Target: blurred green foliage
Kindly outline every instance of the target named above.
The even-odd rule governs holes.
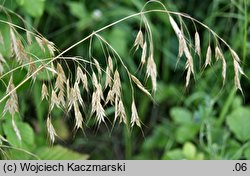
[[[152,28],[155,47],[155,58],[158,68],[158,90],[155,95],[155,104],[141,92],[136,93],[139,115],[143,123],[143,132],[135,127],[131,133],[127,131],[126,127],[117,125],[110,131],[112,125],[96,127],[89,122],[89,128],[76,132],[72,131],[73,124],[72,119],[64,117],[60,111],[55,111],[53,115],[56,129],[60,137],[54,146],[50,147],[47,137],[45,122],[47,110],[47,104],[40,101],[42,80],[48,75],[43,76],[34,83],[29,82],[18,90],[22,104],[21,117],[16,117],[16,124],[20,130],[23,143],[19,142],[12,127],[10,115],[1,119],[0,128],[0,134],[9,140],[9,145],[0,139],[2,152],[1,157],[7,159],[75,159],[133,159],[250,159],[250,96],[249,92],[250,88],[249,80],[245,77],[241,78],[244,96],[234,90],[232,78],[233,73],[229,73],[225,85],[222,84],[219,67],[215,65],[205,70],[198,72],[190,87],[185,88],[185,77],[184,72],[185,62],[181,60],[176,68],[176,58],[178,51],[178,42],[164,14],[160,13],[146,15]],[[146,1],[134,0],[115,1],[105,0],[66,0],[62,1],[54,0],[0,0],[1,4],[22,16],[27,22],[55,44],[62,51],[94,31],[123,17],[140,11]],[[249,26],[250,18],[250,2],[246,0],[222,0],[206,1],[190,0],[185,1],[179,0],[162,0],[168,9],[186,13],[208,25],[235,49],[243,61],[242,65],[247,76],[250,76],[249,58],[250,54],[250,30]],[[133,18],[106,30],[101,34],[120,54],[133,73],[137,71],[141,53],[134,53],[130,50],[140,26],[139,18]],[[88,41],[69,51],[66,55],[88,57]],[[0,28],[7,47],[0,49],[5,57],[10,57],[9,35],[3,24]],[[94,40],[92,51],[93,57],[104,58],[102,46],[98,40]],[[208,34],[206,30],[197,25],[201,36],[203,57],[208,44]],[[31,45],[29,51],[42,58],[47,58],[46,54],[39,53],[38,46]],[[21,74],[28,71],[19,69],[19,77],[14,77],[14,82],[20,82]],[[130,107],[131,97],[125,96],[125,106]],[[161,8],[158,4],[148,4],[147,9]],[[192,36],[194,32],[192,24],[186,23]],[[113,115],[114,110],[110,109],[106,114]],[[5,93],[4,89],[0,89],[1,98]],[[14,18],[13,22],[23,25]],[[124,82],[123,91],[128,86]],[[127,79],[124,73],[121,78]],[[0,104],[1,112],[4,106]],[[229,54],[225,53],[226,59]],[[198,64],[200,59],[196,58]]]

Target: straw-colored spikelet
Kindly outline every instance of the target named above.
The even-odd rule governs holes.
[[[13,80],[12,76],[11,76],[6,92],[7,95],[9,92],[13,92],[9,95],[9,98],[6,103],[3,111],[3,115],[7,114],[5,113],[8,112],[11,114],[12,118],[17,111],[17,113],[19,112],[18,103],[18,99],[14,84],[13,85]]]
[[[19,53],[15,53],[17,60],[20,64],[22,64],[26,62],[24,61],[28,61],[28,57],[26,53],[23,45],[21,41],[19,40],[17,40],[17,45],[18,49],[17,52]]]
[[[101,122],[105,122],[104,117],[106,117],[104,108],[103,107],[101,104],[101,97],[98,95],[100,94],[97,89],[94,93],[93,91],[92,98],[92,107],[91,114],[94,114],[95,112],[96,116],[96,117],[98,125],[100,125]]]
[[[240,82],[240,75],[244,75],[244,73],[242,69],[239,64],[240,60],[237,54],[234,50],[230,49],[231,54],[233,59],[234,71],[235,74],[234,79],[235,85],[237,89],[238,89],[242,92],[243,92]]]
[[[33,73],[37,70],[37,68],[34,62],[32,61],[30,61],[29,65],[28,74],[29,76],[32,75],[32,80],[35,81],[37,76],[38,75]]]
[[[121,83],[119,73],[117,69],[114,74],[114,83],[112,87],[109,91],[106,99],[106,105],[109,102],[111,102],[112,105],[115,99],[115,97],[116,97],[120,98],[121,96]]]
[[[35,39],[40,48],[44,53],[45,51],[45,47],[44,47],[42,39],[41,40],[40,36],[35,36]]]
[[[82,99],[80,90],[79,86],[77,82],[75,82],[74,87],[74,94],[75,92],[74,98],[75,96],[77,101],[78,99],[78,101],[82,107],[83,105],[83,99]]]
[[[23,140],[22,139],[20,132],[14,120],[14,118],[12,118],[12,126],[19,141]]]
[[[200,37],[198,32],[196,30],[195,37],[195,53],[198,54],[199,57],[201,57],[201,52],[200,41]]]
[[[67,101],[68,107],[67,111],[68,113],[71,109],[75,101],[76,102],[77,101],[76,96],[76,94],[74,88],[69,87],[69,90],[67,90]]]
[[[96,68],[97,69],[99,78],[101,77],[102,73],[101,68],[99,63],[95,58],[94,61]]]
[[[147,42],[145,41],[143,45],[142,51],[141,62],[142,67],[144,65],[146,61],[147,51]]]
[[[53,89],[51,92],[51,94],[50,109],[52,110],[56,104],[57,107],[60,107],[60,101],[59,101],[56,93]]]
[[[142,91],[147,95],[151,97],[151,95],[148,91],[142,84],[134,75],[130,74],[130,76],[133,81],[141,91]]]
[[[112,80],[111,75],[111,71],[108,65],[106,68],[106,74],[105,87],[106,89],[109,85],[110,88],[112,85]]]
[[[64,91],[62,90],[60,90],[58,94],[57,100],[60,106],[61,104],[63,108],[64,107],[65,107],[66,104],[64,95]]]
[[[141,30],[138,31],[140,32],[138,32],[134,43],[134,47],[136,47],[136,51],[139,47],[139,45],[142,49],[143,47],[143,34]]]
[[[150,55],[147,62],[146,73],[146,75],[147,79],[150,75],[152,83],[152,88],[153,92],[155,92],[157,88],[157,72],[156,65],[153,58],[153,54],[150,54]]]
[[[115,95],[113,91],[113,89],[110,89],[107,95],[105,103],[106,104],[110,102],[113,106],[113,104],[115,100]]]
[[[26,54],[23,46],[22,43],[19,39],[17,39],[13,29],[12,28],[11,26],[10,29],[10,38],[11,44],[12,56],[15,56],[17,60],[20,64],[23,64],[24,62],[27,58],[27,54]]]
[[[121,95],[121,85],[120,76],[118,70],[116,70],[114,74],[114,83],[112,89],[113,93],[117,96],[120,97]]]
[[[51,56],[54,56],[55,50],[56,52],[55,44],[52,42],[45,39],[47,44],[47,47]]]
[[[131,115],[131,127],[133,127],[136,123],[137,126],[141,128],[140,120],[138,115],[137,110],[134,99],[132,102],[131,109],[132,114]]]
[[[106,76],[105,87],[106,89],[109,85],[110,89],[112,86],[112,80],[113,66],[113,62],[111,56],[108,57],[108,62],[106,70]]]
[[[62,67],[58,62],[57,67],[57,75],[58,73],[55,85],[55,89],[56,91],[60,90],[64,91],[66,82],[66,77]]]
[[[1,76],[4,71],[4,67],[3,64],[7,63],[6,62],[4,58],[0,52],[0,74]]]
[[[223,84],[224,84],[226,77],[226,62],[223,54],[221,50],[217,45],[215,49],[215,54],[216,60],[217,60],[221,59],[222,61],[222,72]]]
[[[119,100],[118,108],[117,112],[118,110],[118,115],[120,118],[120,119],[119,123],[123,123],[122,122],[126,124],[127,124],[127,118],[124,106],[122,100]]]
[[[82,113],[80,112],[79,107],[77,102],[74,102],[74,106],[75,118],[76,122],[75,120],[75,129],[77,129],[81,128],[82,130],[83,126],[82,128],[83,120]]]
[[[236,60],[239,64],[240,60],[239,57],[235,51],[231,49],[230,48],[230,52],[234,60]]]
[[[186,87],[188,87],[190,80],[191,74],[192,70],[191,72],[191,66],[190,68],[189,64],[187,60],[186,65],[187,72],[186,79]]]
[[[51,122],[51,115],[49,114],[47,118],[47,123],[46,121],[47,129],[49,136],[50,140],[52,143],[53,144],[55,140],[55,137],[58,136]]]
[[[99,83],[98,82],[95,72],[93,72],[92,75],[92,79],[93,87],[96,88],[97,88]]]
[[[178,56],[179,58],[183,55],[185,46],[186,44],[184,37],[182,32],[175,21],[172,17],[172,16],[169,15],[169,17],[170,23],[173,29],[176,34],[177,38],[178,36],[179,44],[179,51]]]
[[[210,45],[209,45],[207,49],[206,58],[205,63],[205,67],[208,67],[206,66],[211,65],[211,53],[212,53]]]
[[[91,114],[96,114],[96,118],[99,126],[101,122],[105,122],[104,117],[106,117],[104,108],[103,107],[101,103],[101,100],[104,100],[104,98],[101,84],[99,83],[98,82],[94,72],[93,73],[92,79],[95,90],[92,95],[92,105]]]
[[[26,37],[29,45],[33,44],[32,43],[32,37],[30,36],[32,36],[30,32],[28,31],[26,31]]]
[[[88,88],[88,84],[87,75],[84,73],[83,72],[80,66],[78,66],[77,71],[77,76],[76,81],[79,85],[81,80],[82,83],[84,88],[87,92],[89,91]]]
[[[96,114],[96,117],[98,125],[100,125],[101,122],[105,122],[104,117],[106,117],[104,108],[103,107],[100,102],[98,102],[96,108],[96,112],[95,110]]]
[[[49,95],[47,87],[45,83],[43,83],[42,87],[41,98],[42,100],[46,99],[46,101]]]
[[[83,72],[80,66],[77,67],[76,81],[79,85],[81,80],[83,83]]]
[[[195,74],[194,73],[193,59],[191,54],[186,44],[184,48],[184,53],[187,59],[187,61],[188,65],[186,66],[190,67],[191,73]]]
[[[16,36],[11,26],[10,28],[10,37],[11,45],[12,55],[14,56],[18,55],[19,51],[18,52],[17,41]]]
[[[186,86],[188,86],[190,79],[191,73],[194,74],[193,59],[188,47],[187,46],[183,33],[178,26],[174,19],[169,15],[169,17],[170,23],[178,38],[179,42],[179,49],[178,58],[180,58],[183,54],[184,52],[186,59],[187,57],[186,67],[187,71],[186,80]],[[196,44],[198,47],[198,38],[196,34]]]
[[[111,72],[112,74],[113,72],[113,62],[111,56],[109,56],[108,59],[108,66]]]

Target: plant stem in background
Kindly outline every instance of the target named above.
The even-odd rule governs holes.
[[[124,133],[125,138],[124,136],[125,150],[125,159],[132,159],[132,150],[131,141],[131,137],[132,137],[130,132],[127,128],[127,127],[124,126],[124,131],[123,129]]]
[[[234,99],[236,92],[236,90],[235,89],[231,89],[231,90],[227,99],[225,103],[219,116],[219,118],[217,122],[217,125],[218,127],[221,126],[224,121],[227,114],[229,110],[230,106],[232,103]]]
[[[249,4],[248,2],[250,1],[244,0],[244,14],[245,18],[244,23],[244,45],[242,49],[243,49],[243,56],[242,60],[243,58],[243,63],[246,64],[248,64],[245,62],[247,62],[246,58],[247,54],[247,36],[248,20],[248,10],[247,8]]]

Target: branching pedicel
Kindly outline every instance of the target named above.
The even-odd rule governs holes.
[[[240,76],[244,73],[240,66],[240,59],[233,49],[209,27],[193,18],[184,14],[176,12],[168,11],[164,5],[158,1],[150,1],[146,3],[141,12],[125,17],[106,26],[98,30],[71,46],[67,49],[60,53],[57,50],[52,42],[47,40],[37,32],[33,32],[7,21],[0,21],[4,25],[8,25],[11,44],[12,59],[14,58],[18,66],[9,70],[8,61],[0,54],[0,79],[7,85],[6,90],[6,95],[0,98],[0,103],[6,101],[2,116],[9,112],[12,117],[14,127],[17,136],[21,141],[21,137],[14,121],[14,117],[15,113],[19,113],[18,100],[16,90],[30,79],[35,82],[38,75],[44,72],[54,75],[53,79],[42,84],[41,101],[49,101],[47,124],[47,128],[50,139],[53,143],[57,135],[51,121],[53,109],[56,107],[67,113],[73,110],[75,118],[75,129],[84,129],[85,122],[83,113],[84,109],[84,103],[81,90],[92,96],[91,109],[91,116],[95,117],[98,126],[102,123],[106,123],[106,117],[105,108],[108,105],[114,106],[115,112],[113,123],[119,122],[131,127],[135,125],[141,128],[141,123],[136,106],[136,101],[134,97],[134,86],[138,87],[140,90],[153,99],[151,94],[157,90],[157,72],[154,57],[153,35],[145,14],[156,12],[164,14],[169,21],[177,37],[179,44],[178,60],[184,55],[186,59],[186,86],[188,86],[190,81],[191,75],[195,75],[194,64],[194,60],[191,52],[190,43],[185,36],[181,25],[178,25],[173,16],[179,17],[181,24],[184,23],[183,18],[190,20],[195,24],[199,24],[209,31],[214,38],[216,43],[215,52],[215,58],[222,61],[222,78],[225,83],[227,63],[220,46],[222,44],[228,48],[232,56],[234,68],[235,79],[235,87],[242,92],[240,81]],[[152,93],[148,91],[134,73],[131,73],[121,57],[115,49],[101,36],[100,32],[112,26],[136,16],[140,16],[142,24],[144,24],[145,31],[143,32],[141,27],[136,36],[133,46],[136,50],[142,50],[140,65],[141,69],[146,69],[146,78],[151,79],[152,85]],[[62,55],[85,41],[90,40],[90,44],[95,37],[101,41],[109,50],[112,55],[108,55],[106,59],[106,68],[102,68],[97,60],[90,55],[88,59],[84,59],[77,57],[65,57]],[[130,83],[132,97],[131,108],[131,117],[127,115],[123,100],[122,80],[120,76],[119,67],[121,66],[126,70]],[[27,75],[20,83],[15,86],[13,82],[12,76],[17,69],[28,67]],[[27,52],[27,47],[33,44],[38,45],[43,53],[49,53],[47,59],[38,58],[31,53]],[[71,76],[64,71],[61,60],[67,61],[68,60],[74,61],[77,66],[75,75]],[[194,51],[201,59],[202,58],[199,33],[196,29],[194,36]],[[204,67],[211,65],[212,50],[209,42],[204,63]],[[154,2],[162,5],[164,9],[144,10],[147,4]],[[26,31],[26,40],[24,40],[18,30]],[[4,44],[3,37],[0,32],[0,42]],[[8,84],[4,82],[4,77],[9,77]],[[3,7],[2,7],[6,13],[14,13]],[[105,84],[101,82],[102,77],[105,77]],[[119,62],[112,62],[115,57]],[[60,54],[55,57],[55,52]],[[87,66],[80,64],[84,62]],[[103,93],[106,89],[107,95]]]

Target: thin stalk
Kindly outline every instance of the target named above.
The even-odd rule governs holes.
[[[231,89],[230,93],[226,101],[226,103],[225,103],[219,116],[219,118],[217,122],[217,126],[221,126],[225,119],[227,113],[228,113],[230,106],[232,103],[234,99],[236,92],[236,90],[235,89]]]
[[[125,127],[124,128],[123,132],[124,136],[125,152],[125,159],[127,160],[132,159],[132,147],[131,138],[131,134],[129,130]]]
[[[248,10],[247,6],[248,6],[247,0],[244,0],[244,13],[245,17],[244,24],[244,38],[243,53],[243,63],[246,64],[248,64],[245,62],[247,62],[246,58],[247,54],[247,36],[248,20]]]

